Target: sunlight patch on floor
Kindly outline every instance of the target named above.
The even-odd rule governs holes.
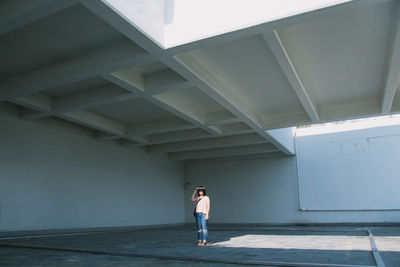
[[[321,235],[257,235],[251,234],[231,238],[227,241],[213,243],[212,246],[223,247],[238,247],[259,248],[282,249],[303,249],[312,250],[310,249],[319,250],[349,250],[370,251],[371,249],[369,238],[366,236],[350,236],[340,235],[334,236],[330,235],[325,236]]]

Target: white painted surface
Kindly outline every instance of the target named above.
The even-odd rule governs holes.
[[[4,116],[0,116],[0,227],[0,231],[47,229],[126,226],[182,223],[184,219],[183,188],[183,168],[181,163],[167,160],[165,156],[157,156],[102,143],[83,137],[69,134],[35,124]]]
[[[337,0],[272,1],[253,0],[251,4],[243,0],[198,1],[188,0],[79,0],[64,1],[48,0],[41,4],[26,4],[27,0],[0,2],[0,9],[8,15],[2,20],[0,57],[5,63],[0,65],[0,99],[17,105],[13,109],[21,109],[21,118],[35,120],[53,116],[69,121],[69,128],[82,126],[100,131],[98,138],[113,140],[125,138],[124,145],[146,147],[171,141],[183,143],[188,140],[225,137],[252,132],[259,135],[289,156],[294,152],[264,131],[292,126],[370,116],[381,114],[382,98],[385,78],[391,77],[384,106],[389,107],[394,96],[393,107],[389,113],[399,112],[399,93],[395,92],[397,80],[396,71],[397,61],[390,62],[390,47],[396,47],[396,27],[399,2],[392,0],[369,0],[359,1]],[[164,50],[161,44],[167,37],[165,27],[184,26],[176,31],[180,37],[191,41],[200,31],[210,27],[215,33],[205,31],[195,38],[203,38],[219,32],[231,31],[224,34],[187,43]],[[156,125],[162,117],[171,122],[181,119],[187,122],[189,128],[177,128],[171,123],[162,135],[156,127],[142,134],[131,131],[138,125]],[[198,128],[208,133],[201,132],[194,136],[192,128]]]
[[[331,14],[320,18],[301,23],[291,25],[279,29],[279,35],[304,85],[318,108],[319,112],[327,111],[333,106],[350,105],[356,102],[365,103],[379,98],[382,91],[382,82],[385,77],[386,64],[384,55],[389,44],[389,37],[390,28],[393,22],[392,10],[396,9],[396,0],[380,4],[372,7],[356,9],[349,9]],[[320,119],[324,121],[330,119],[325,115],[320,113]]]
[[[162,46],[164,42],[164,23],[166,10],[165,9],[165,1],[155,0],[103,0],[103,2],[114,9],[118,14],[131,23],[144,34],[148,37],[155,41],[158,45]]]
[[[166,2],[167,19],[164,26],[164,46],[168,48],[182,44],[213,36],[267,22],[326,7],[350,1],[348,0],[304,0],[300,2],[295,0],[275,1],[253,0],[250,5],[248,1],[238,0],[234,1],[230,0],[221,0],[217,1],[209,0],[198,1],[194,0],[170,0]]]
[[[211,212],[210,223],[288,223],[361,222],[400,222],[400,212],[384,210],[368,211],[300,211],[296,157],[278,157],[274,158],[194,164],[187,165],[185,169],[185,179],[189,184],[183,200],[183,168],[179,162],[171,162],[160,156],[146,154],[96,142],[87,138],[68,134],[4,116],[0,116],[0,125],[8,125],[0,130],[1,147],[0,154],[0,202],[1,208],[0,231],[44,229],[143,225],[191,222],[195,221],[192,215],[193,205],[190,200],[193,186],[204,184],[211,199]],[[400,126],[361,131],[364,132],[373,131],[376,138],[370,144],[377,156],[372,167],[374,171],[395,174],[395,168],[387,168],[395,165],[397,157],[391,154],[399,142],[396,133],[400,133]],[[396,179],[390,184],[386,184],[387,200],[393,199],[392,204],[399,203],[391,190],[396,187]],[[336,191],[337,195],[330,195],[331,204],[340,201],[344,192]],[[379,188],[380,182],[372,180],[362,183],[368,188]],[[368,201],[371,196],[364,194],[355,195],[354,201]],[[297,152],[299,157],[304,157],[304,151],[299,146]],[[316,188],[313,184],[308,190],[309,196],[314,196],[312,190]],[[315,152],[308,149],[306,156]],[[350,200],[345,208],[354,204]],[[386,134],[393,134],[388,137],[380,137]],[[334,138],[339,138],[341,134],[336,134]],[[184,206],[186,214],[185,219],[183,214]],[[345,132],[346,137],[352,132]],[[345,146],[344,152],[349,151]],[[318,201],[323,203],[324,199]]]
[[[272,143],[276,145],[282,151],[287,151],[288,153],[287,154],[293,155],[295,154],[294,135],[295,127],[290,127],[288,128],[284,128],[268,130],[266,132],[270,137]]]
[[[163,1],[155,0],[102,0],[113,8],[122,16],[131,22],[145,34],[156,42],[161,46],[168,48],[210,37],[241,29],[255,25],[288,17],[352,1],[350,0],[304,0],[300,2],[295,0],[277,1],[273,1],[253,0],[250,6],[247,1],[239,0],[241,1],[222,0],[218,1],[206,0],[201,1],[191,0],[167,0]],[[220,18],[223,13],[223,19]],[[203,17],[207,17],[206,21]]]
[[[300,203],[301,210],[335,210],[396,209],[400,210],[400,196],[399,192],[400,182],[398,167],[400,156],[400,126],[390,126],[328,134],[297,137],[296,142],[299,175]]]
[[[349,223],[372,222],[400,222],[400,210],[387,210],[391,209],[399,209],[400,203],[398,191],[400,180],[398,174],[398,160],[400,156],[400,126],[392,126],[345,132],[328,136],[318,135],[297,137],[296,156],[263,159],[229,161],[209,163],[193,163],[186,166],[185,179],[188,184],[185,193],[186,222],[194,222],[192,214],[193,205],[190,201],[191,189],[198,185],[205,185],[211,201],[210,223]],[[300,204],[304,207],[314,207],[330,209],[323,211],[301,211]],[[296,157],[298,157],[300,171],[299,175],[302,203],[300,203]],[[366,138],[370,138],[368,146],[366,143]],[[322,178],[319,173],[325,174]],[[346,141],[340,141],[343,137]],[[377,209],[365,211],[371,208]]]

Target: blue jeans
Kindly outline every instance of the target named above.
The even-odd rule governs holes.
[[[197,233],[198,240],[205,241],[207,240],[208,233],[207,224],[208,220],[205,219],[206,214],[202,213],[196,213],[196,223],[198,232]]]

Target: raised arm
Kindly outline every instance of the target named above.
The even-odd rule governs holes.
[[[194,191],[192,195],[191,200],[193,202],[197,201],[197,197],[195,197],[196,192],[197,194],[197,189],[198,188],[194,189]]]

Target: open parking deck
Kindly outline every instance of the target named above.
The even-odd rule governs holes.
[[[303,267],[400,267],[400,0],[272,0],[266,1],[194,0],[0,0],[0,266],[280,266]],[[197,233],[204,232],[205,222],[199,218],[209,219],[208,246],[197,246]]]

